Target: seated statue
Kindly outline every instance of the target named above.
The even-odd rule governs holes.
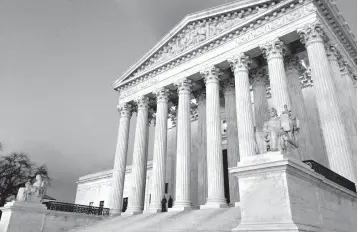
[[[46,186],[44,180],[43,180],[41,175],[37,174],[39,175],[36,175],[36,180],[34,184],[32,186],[29,180],[25,183],[25,187],[21,187],[18,191],[18,193],[16,199],[18,201],[20,201],[25,202],[23,201],[30,202],[41,202],[42,199],[45,194],[45,190]]]
[[[297,118],[292,118],[291,112],[288,109],[286,104],[282,113],[280,117],[279,117],[275,108],[271,108],[269,111],[270,115],[270,119],[264,123],[262,131],[256,131],[257,152],[260,154],[266,153],[268,151],[278,151],[287,152],[288,149],[298,147],[296,140],[296,135],[299,130],[299,122]]]

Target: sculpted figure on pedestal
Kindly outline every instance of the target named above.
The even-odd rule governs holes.
[[[32,186],[29,180],[25,183],[25,187],[21,187],[18,191],[18,193],[16,199],[18,201],[25,202],[23,201],[30,202],[41,202],[42,199],[45,194],[46,185],[40,174],[36,175],[36,180],[34,184]]]
[[[290,111],[288,109],[286,104],[282,113],[280,117],[279,117],[275,108],[271,108],[269,111],[270,115],[270,119],[264,123],[262,130],[256,131],[257,152],[260,154],[264,154],[268,151],[281,151],[285,153],[289,152],[290,149],[293,149],[298,147],[296,140],[296,135],[299,130],[299,120],[293,117]]]

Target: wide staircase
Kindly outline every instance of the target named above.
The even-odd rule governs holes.
[[[205,231],[210,232],[228,232],[239,224],[240,220],[240,208],[230,207],[232,208],[220,209],[210,209],[194,210],[183,212],[169,212],[157,214],[144,214],[129,216],[124,215],[111,218],[82,227],[71,230],[71,232],[148,232],[194,232],[198,231],[203,232]]]

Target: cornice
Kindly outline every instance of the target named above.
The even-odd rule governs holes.
[[[315,0],[314,3],[317,6],[318,12],[325,20],[328,25],[328,27],[332,29],[333,34],[337,39],[337,43],[338,41],[353,60],[357,59],[357,51],[356,38],[354,34],[348,25],[348,24],[342,15],[339,11],[336,5],[335,1],[321,0]]]
[[[119,92],[119,99],[122,99],[133,94],[134,93],[162,81],[159,77],[159,74],[180,65],[182,63],[197,57],[229,42],[235,41],[238,47],[239,46],[256,38],[258,38],[270,32],[278,29],[287,24],[295,21],[302,17],[306,16],[315,12],[316,8],[311,2],[311,0],[287,0],[274,5],[271,9],[270,7],[246,21],[240,23],[221,34],[190,50],[186,53],[162,65],[159,69],[155,68],[149,70],[137,77],[132,81],[123,82],[115,87]],[[188,54],[193,54],[189,56]]]

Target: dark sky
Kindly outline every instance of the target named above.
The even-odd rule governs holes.
[[[4,154],[13,151],[24,151],[29,153],[32,160],[39,164],[46,163],[54,180],[49,194],[61,201],[73,201],[75,196],[75,182],[81,175],[112,168],[113,156],[115,151],[118,122],[118,114],[116,108],[117,96],[110,86],[115,79],[153,46],[175,25],[187,14],[225,3],[225,0],[182,0],[178,1],[164,0],[109,0],[103,1],[91,0],[0,0],[0,140],[5,146]],[[356,34],[356,0],[337,0],[337,4],[352,29]]]

